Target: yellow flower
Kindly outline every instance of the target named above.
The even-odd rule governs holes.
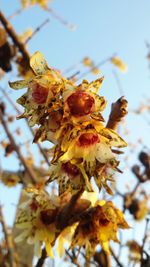
[[[87,173],[91,174],[93,175],[96,165],[97,161],[103,164],[109,163],[115,160],[115,157],[111,149],[112,146],[121,147],[127,146],[123,139],[120,137],[113,131],[102,126],[98,133],[96,130],[92,129],[80,131],[72,132],[73,134],[67,133],[73,138],[67,141],[67,134],[61,144],[61,149],[64,154],[58,159],[64,163],[69,161],[77,166],[80,170],[85,180],[85,183],[88,189],[91,190],[91,185],[90,187],[89,179]]]
[[[50,175],[49,182],[50,182],[54,180],[56,178],[59,185],[59,194],[62,194],[67,191],[68,192],[72,193],[72,194],[81,189],[84,185],[84,180],[83,176],[81,172],[77,166],[68,161],[69,162],[63,163],[59,162],[56,164],[51,164],[49,171],[49,177]]]
[[[92,114],[96,114],[104,110],[105,106],[106,106],[106,102],[104,98],[99,96],[97,93],[102,83],[103,79],[103,77],[98,79],[93,82],[89,83],[85,80],[78,86],[72,85],[69,86],[67,91],[66,89],[63,94],[64,108],[64,118],[68,118],[69,117],[72,121],[73,123],[86,121],[90,120]]]
[[[16,185],[20,182],[20,179],[19,175],[9,173],[8,171],[8,173],[6,172],[7,173],[2,173],[0,179],[2,183],[9,187],[12,187]]]
[[[139,263],[141,260],[142,247],[134,240],[129,241],[127,242],[127,246],[129,250],[129,260],[135,263]]]
[[[96,202],[95,207],[93,207],[83,215],[77,227],[74,235],[73,238],[71,246],[72,248],[78,245],[79,246],[85,246],[87,254],[87,256],[91,256],[94,252],[97,245],[101,244],[102,248],[108,253],[109,253],[109,241],[112,240],[116,242],[118,242],[117,234],[118,228],[126,229],[130,228],[129,227],[123,216],[122,212],[115,207],[111,201],[106,202],[104,201],[100,201]]]
[[[56,95],[64,88],[64,84],[65,80],[63,79],[58,71],[49,68],[46,61],[43,56],[40,52],[37,52],[31,57],[30,61],[30,65],[35,74],[36,75],[32,78],[15,82],[11,82],[9,83],[12,88],[18,90],[16,89],[21,89],[27,87],[28,87],[28,91],[24,95],[19,98],[17,102],[23,106],[25,107],[25,111],[23,115],[20,116],[20,118],[25,117],[30,119],[30,125],[34,125],[35,123],[39,123],[40,120],[48,108],[50,107],[52,98],[53,99],[55,99]]]
[[[120,58],[116,57],[112,57],[111,59],[111,63],[115,65],[115,66],[119,68],[119,70],[123,72],[127,72],[127,66]]]
[[[21,0],[21,3],[23,8],[27,8],[28,6],[33,5],[39,4],[42,8],[47,8],[48,2],[50,0]]]
[[[83,58],[82,62],[84,66],[88,67],[92,67],[93,66],[93,62],[92,61],[89,57],[84,57],[86,58]]]
[[[16,227],[21,229],[24,231],[15,239],[16,243],[25,239],[29,244],[36,244],[35,248],[38,253],[39,258],[41,255],[41,248],[42,244],[46,244],[45,245],[47,253],[51,258],[53,255],[51,247],[56,238],[56,234],[58,230],[56,228],[55,224],[55,220],[58,210],[59,204],[60,206],[60,201],[58,197],[54,196],[50,198],[46,192],[41,190],[29,188],[26,193],[29,198],[27,202],[21,204],[19,213],[16,222]]]

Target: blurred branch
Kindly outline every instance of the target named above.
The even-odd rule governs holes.
[[[85,78],[83,77],[85,76],[92,72],[93,69],[98,68],[106,63],[111,60],[112,57],[108,57],[110,58],[107,58],[103,60],[97,64],[93,65],[95,66],[91,68],[83,73],[79,76],[77,77],[77,81],[81,79],[81,78]]]
[[[9,20],[13,19],[15,17],[23,12],[23,8],[19,8],[21,9],[18,9],[13,13],[9,16],[6,18]]]
[[[5,223],[4,216],[3,218],[2,208],[0,204],[0,220],[2,227],[2,228],[4,235],[7,247],[8,252],[8,256],[10,267],[15,267],[15,265],[13,255],[13,250],[12,245],[10,241],[8,232],[7,227]]]
[[[71,255],[67,250],[65,251],[67,255],[70,259],[72,263],[78,267],[80,267],[80,265],[77,260],[77,257],[75,257],[75,252],[74,255]]]
[[[6,98],[11,105],[14,109],[15,111],[16,109],[17,114],[20,115],[21,113],[21,112],[14,102],[12,100],[7,92],[0,86],[0,89],[2,93]],[[41,143],[36,143],[40,151],[43,156],[43,157],[48,165],[49,167],[50,163],[49,160],[41,145],[39,144]],[[31,127],[29,126],[28,121],[26,118],[25,120],[29,130],[31,133],[34,138],[34,133]]]
[[[73,30],[77,27],[76,26],[70,23],[63,18],[55,12],[52,8],[46,7],[45,10],[49,12],[53,18],[54,18],[67,27],[71,30]]]
[[[41,28],[45,26],[50,20],[49,18],[47,19],[33,31],[32,35],[28,37],[24,43],[25,44],[27,44],[33,37],[35,35],[41,30]]]
[[[123,88],[118,75],[116,71],[114,69],[112,72],[116,81],[117,85],[119,91],[121,96],[125,95],[124,92]]]
[[[16,152],[20,160],[24,166],[33,184],[37,183],[36,182],[36,178],[34,173],[32,169],[27,163],[22,154],[23,153],[21,153],[19,148],[15,142],[15,141],[7,125],[7,123],[4,118],[4,114],[1,109],[0,112],[0,120],[5,131],[9,139],[11,144],[13,145],[14,149]],[[25,186],[25,182],[23,179],[22,181]]]
[[[143,257],[144,247],[146,242],[148,229],[148,225],[150,220],[149,218],[146,218],[146,222],[144,234],[143,240],[141,248],[141,267],[143,266],[143,262],[144,258]]]
[[[8,20],[0,10],[0,20],[4,27],[7,33],[11,38],[15,46],[18,47],[19,50],[23,57],[25,61],[29,64],[29,62],[30,56],[28,51],[27,50],[25,45],[20,40],[20,39],[12,26],[9,22]]]
[[[110,246],[110,251],[113,257],[117,264],[117,267],[124,267],[124,265],[120,262],[118,257],[116,255],[112,248]]]

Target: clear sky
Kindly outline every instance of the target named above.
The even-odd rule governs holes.
[[[144,102],[146,98],[150,97],[150,71],[146,57],[148,51],[145,44],[145,40],[150,42],[150,0],[104,0],[54,0],[49,6],[51,7],[66,20],[78,27],[75,31],[71,31],[56,20],[51,18],[50,14],[42,10],[37,6],[25,11],[20,15],[11,20],[12,23],[18,34],[20,34],[28,28],[35,28],[43,22],[46,18],[50,17],[51,21],[29,42],[28,47],[31,54],[39,49],[45,56],[50,66],[57,68],[63,71],[74,64],[80,62],[83,57],[88,56],[96,63],[97,63],[111,56],[115,53],[128,65],[128,72],[123,74],[116,70],[123,88],[124,93],[129,103],[129,110],[136,108],[140,102]],[[149,133],[150,125],[143,117],[138,117],[129,112],[127,120],[127,126],[131,134],[126,139],[137,144],[137,140],[142,137],[146,145],[150,145]],[[101,69],[101,74],[105,76],[104,83],[101,90],[101,94],[108,100],[108,109],[110,109],[110,104],[115,101],[121,96],[112,72],[115,68],[110,64],[106,64]],[[0,7],[7,17],[20,7],[20,0],[0,0]],[[3,188],[0,189],[2,201],[4,203],[5,197],[8,193]],[[16,193],[11,190],[10,196],[14,201]],[[90,80],[97,77],[90,75],[85,77]],[[8,219],[8,223],[11,216],[11,208],[10,215]],[[133,156],[132,161],[137,157]]]

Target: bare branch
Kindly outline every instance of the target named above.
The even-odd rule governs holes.
[[[47,19],[33,31],[32,35],[27,38],[25,42],[26,45],[33,37],[35,35],[41,30],[41,28],[45,26],[50,20],[49,18]]]
[[[42,254],[40,258],[35,266],[36,267],[42,267],[47,257],[46,249],[45,248],[42,250]]]
[[[2,211],[2,208],[0,204],[0,220],[2,227],[6,242],[8,251],[8,256],[10,267],[15,267],[14,259],[13,254],[13,250],[12,245],[10,241],[10,239],[8,233],[7,226],[6,226]]]
[[[111,253],[113,257],[117,264],[117,267],[124,267],[124,266],[119,260],[112,248],[110,248]]]
[[[25,45],[21,41],[14,29],[8,20],[0,10],[0,20],[2,23],[7,33],[11,38],[13,42],[18,48],[24,59],[28,64],[29,62],[30,56],[28,51],[27,50]]]
[[[13,145],[14,149],[16,152],[18,156],[25,168],[33,184],[37,183],[36,182],[36,178],[34,173],[32,169],[27,163],[22,154],[23,153],[21,153],[19,148],[15,142],[15,141],[7,125],[7,123],[4,118],[4,115],[0,109],[0,120],[5,131],[9,139],[11,144]],[[22,181],[25,186],[25,182],[23,179]]]

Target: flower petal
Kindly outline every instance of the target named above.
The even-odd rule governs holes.
[[[45,59],[42,53],[38,52],[35,52],[31,58],[30,61],[30,65],[36,75],[42,75],[46,73],[49,69],[49,68]]]
[[[14,82],[9,82],[9,86],[14,89],[16,90],[21,89],[28,87],[28,85],[30,81],[29,79],[27,80],[21,80]]]
[[[127,145],[127,144],[116,132],[111,129],[107,128],[103,128],[100,132],[100,134],[108,139],[109,139],[109,143],[111,146],[120,147],[126,147]]]
[[[46,242],[45,246],[46,244],[46,251],[48,256],[52,258],[54,257],[51,245],[50,243]]]
[[[108,145],[104,143],[100,143],[97,147],[97,151],[96,156],[97,160],[102,163],[105,163],[110,160],[114,158],[114,155],[111,150],[109,146],[110,145]]]

